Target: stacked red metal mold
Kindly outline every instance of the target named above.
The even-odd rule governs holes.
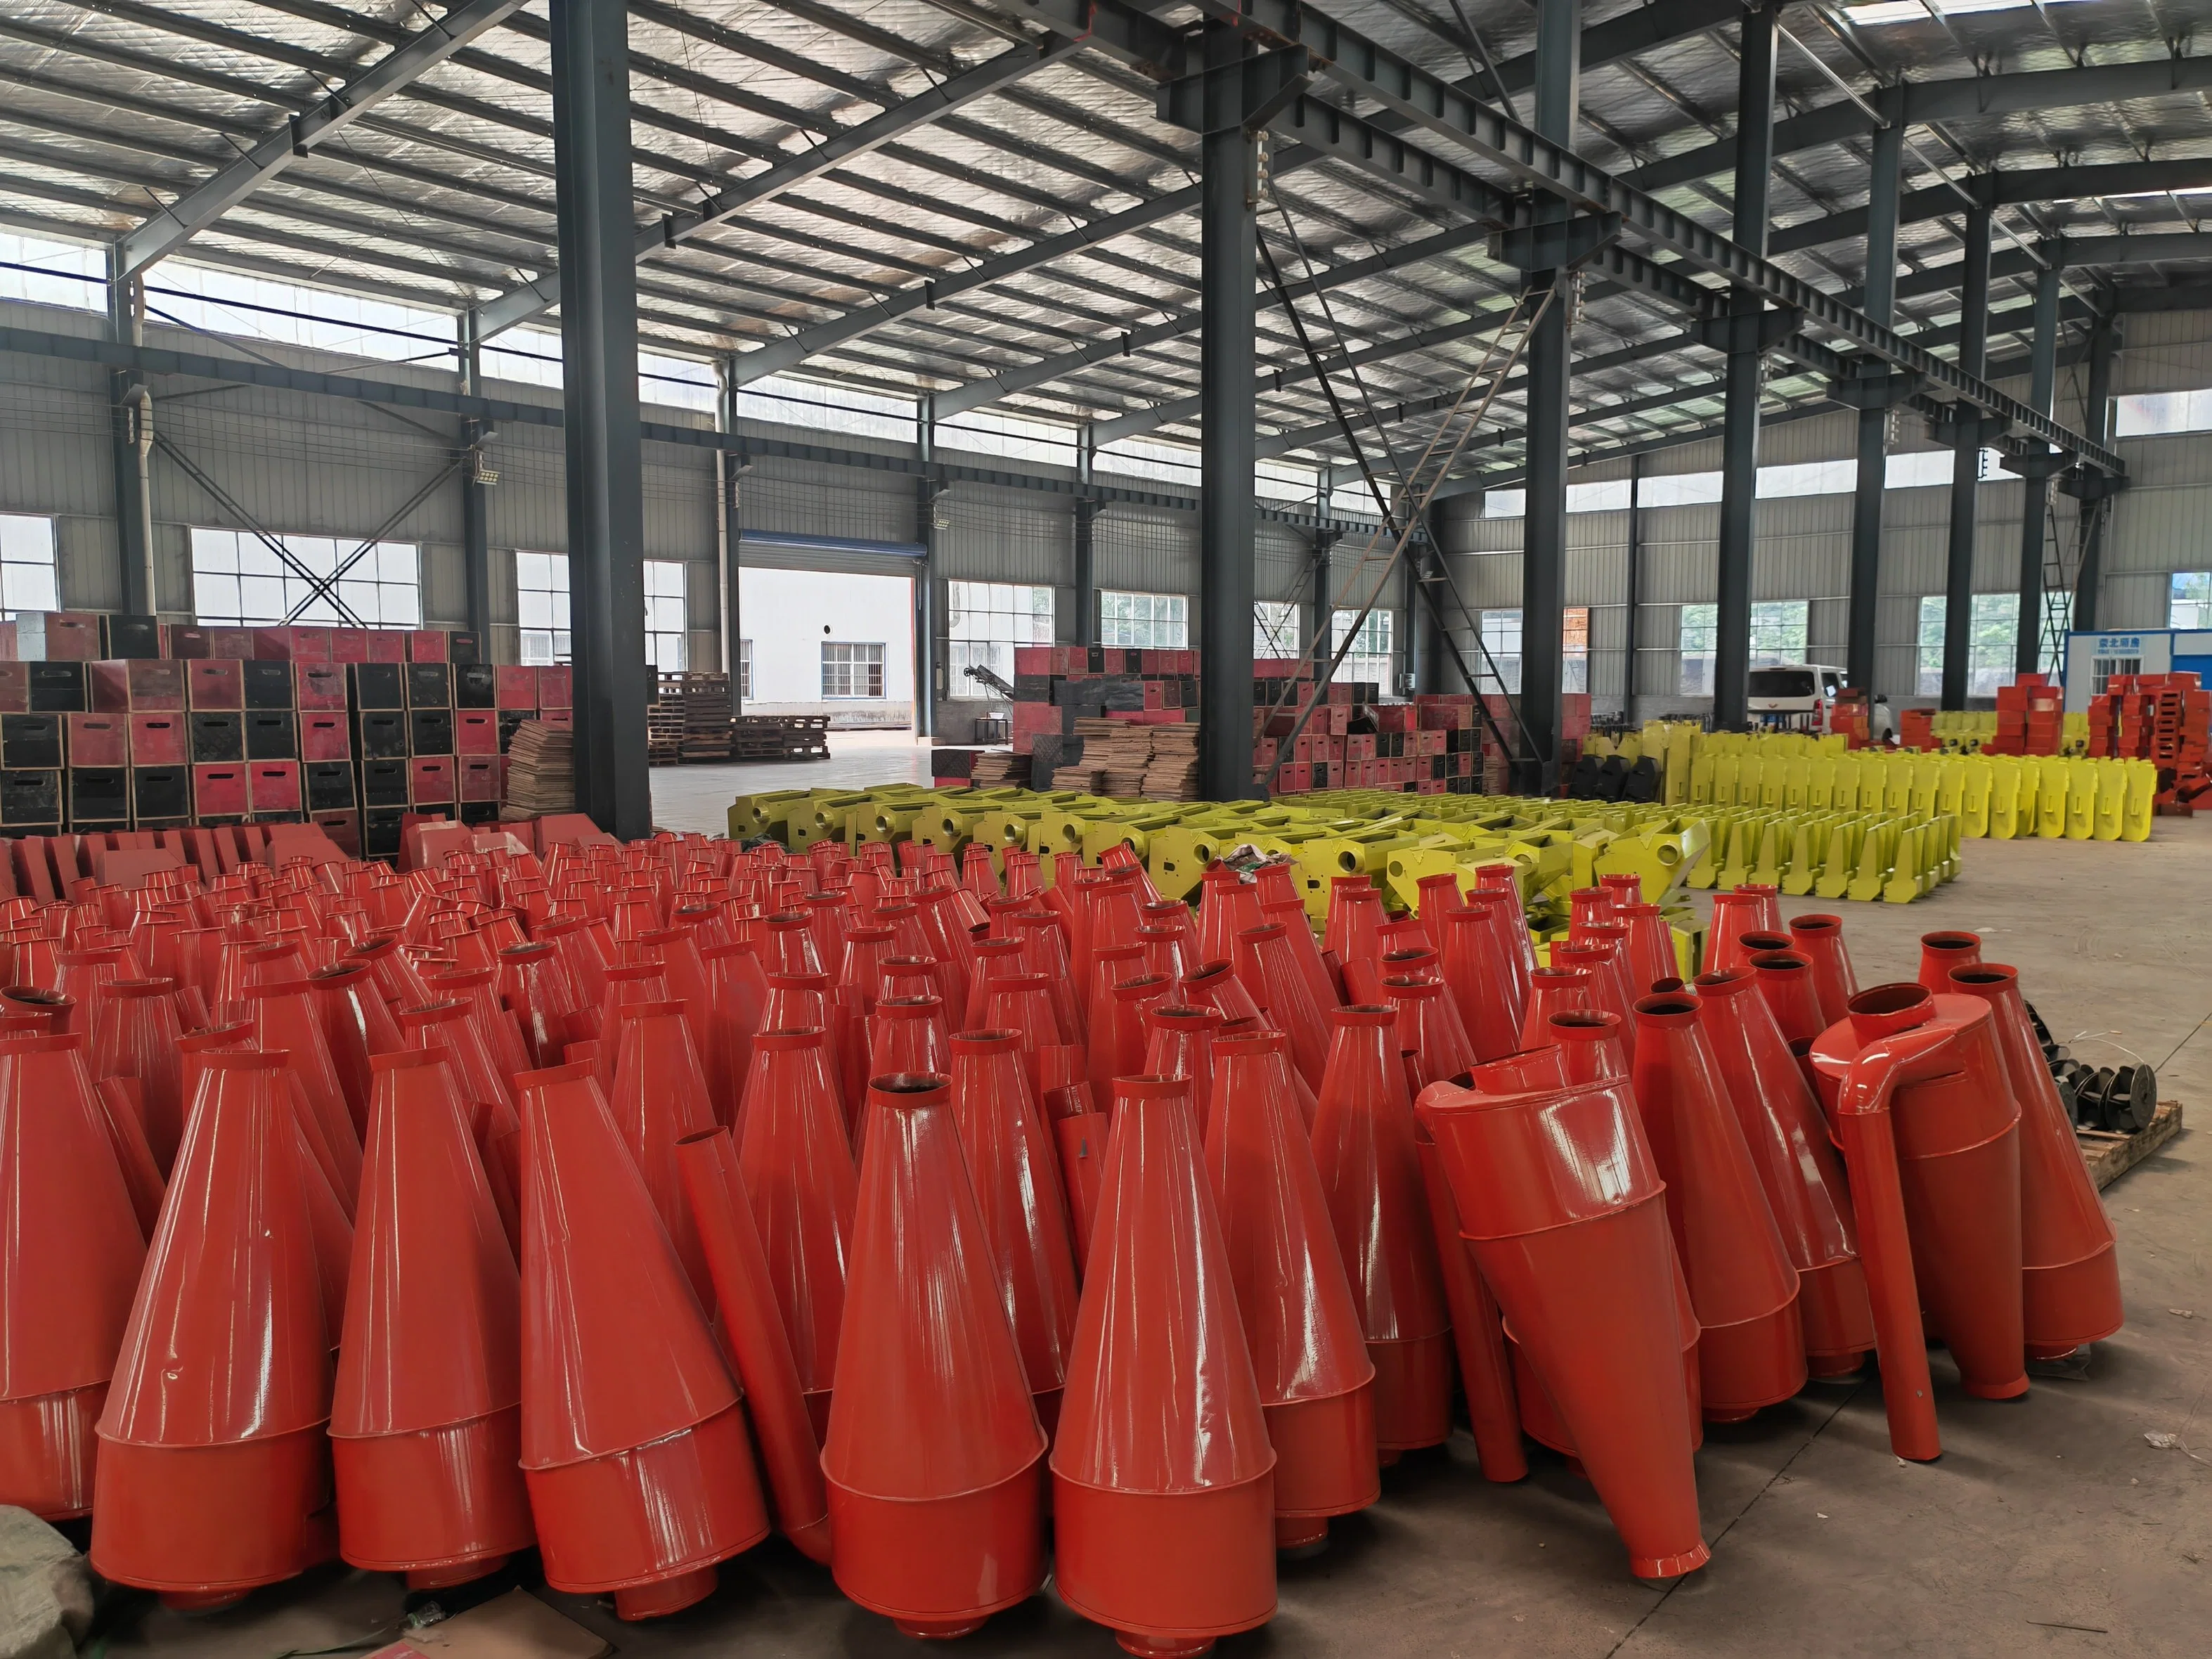
[[[779,1528],[858,1602],[918,1636],[957,1636],[1055,1579],[1061,1598],[1138,1654],[1193,1653],[1273,1616],[1276,1550],[1321,1547],[1330,1520],[1376,1501],[1381,1467],[1449,1436],[1455,1373],[1487,1479],[1522,1477],[1524,1433],[1571,1456],[1614,1517],[1638,1574],[1668,1578],[1704,1562],[1691,1458],[1704,1420],[1741,1418],[1892,1343],[1923,1303],[1978,1391],[2118,1326],[2110,1231],[2045,1101],[2013,1100],[2034,1052],[2008,972],[1932,943],[1942,992],[1886,987],[1857,997],[1832,918],[1779,925],[1768,895],[1745,895],[1741,964],[1681,984],[1663,921],[1619,885],[1579,896],[1558,968],[1535,967],[1510,866],[1424,889],[1419,916],[1391,921],[1364,878],[1338,883],[1318,941],[1285,865],[1210,871],[1197,915],[1162,902],[1124,850],[1094,868],[1016,852],[954,864],[926,846],[777,849],[665,836],[641,844],[453,854],[411,873],[331,861],[189,875],[0,909],[10,978],[0,1018],[0,1179],[43,1247],[1,1264],[0,1500],[92,1520],[94,1565],[188,1607],[217,1606],[334,1556],[429,1587],[462,1583],[535,1546],[554,1588],[610,1595],[629,1619],[672,1613],[713,1593],[717,1565]],[[1950,1274],[1915,1288],[1926,1230]],[[1829,1083],[1849,1191],[1811,1079]]]

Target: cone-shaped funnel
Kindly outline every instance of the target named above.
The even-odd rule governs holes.
[[[350,1279],[331,1421],[341,1553],[355,1566],[408,1574],[410,1588],[430,1589],[480,1577],[535,1541],[520,1456],[520,1285],[518,1270],[442,1049],[381,1054],[372,1061],[375,1078]]]
[[[1478,1058],[1460,1021],[1458,1012],[1443,983],[1432,980],[1391,975],[1383,979],[1383,993],[1397,1011],[1396,1040],[1401,1050],[1414,1053],[1422,1085],[1457,1076],[1476,1062]]]
[[[142,1239],[149,1238],[158,1220],[166,1184],[145,1139],[137,1079],[118,1077],[100,1080],[94,1091],[109,1142],[130,1196]]]
[[[160,1592],[171,1605],[194,1609],[225,1605],[260,1584],[279,1582],[335,1553],[326,1423],[331,1406],[330,1352],[306,1182],[310,1176],[286,1083],[285,1054],[223,1052],[204,1056],[204,1084],[185,1129],[161,1223],[150,1244],[100,1424],[91,1560],[104,1578]]]
[[[372,1060],[375,1055],[398,1051],[407,1046],[391,1011],[378,991],[366,963],[343,961],[313,971],[307,977],[311,997],[351,1119],[356,1124],[367,1125],[374,1088]]]
[[[1920,1303],[1957,1363],[1964,1391],[1978,1398],[2012,1398],[2026,1392],[2020,1210],[2020,1109],[1994,1039],[1989,1004],[1973,997],[1929,994],[1916,982],[1873,987],[1852,1000],[1849,1021],[1824,1033],[1814,1051],[1814,1064],[1827,1079],[1843,1081],[1861,1049],[1905,1031],[1948,1032],[1950,1041],[1917,1058],[1895,1081],[1887,1115],[1892,1150],[1878,1156],[1896,1161]],[[1835,1122],[1850,1176],[1860,1244],[1880,1319],[1884,1291],[1875,1285],[1874,1249],[1866,1208],[1859,1205],[1860,1164],[1876,1155],[1865,1124],[1846,1139],[1840,1097]]]
[[[985,1238],[1041,1423],[1049,1437],[1055,1428],[1076,1317],[1078,1280],[1057,1148],[1028,1085],[1016,1034],[983,1030],[952,1038],[952,1111]]]
[[[306,979],[267,981],[250,988],[246,994],[258,1048],[289,1054],[289,1071],[305,1096],[316,1128],[329,1154],[342,1201],[350,1213],[356,1202],[362,1155],[358,1128],[352,1117]]]
[[[501,994],[520,1022],[524,1044],[533,1064],[540,1068],[559,1064],[568,1042],[589,1039],[597,1025],[585,1018],[586,1004],[556,947],[549,942],[511,945],[499,954]]]
[[[1816,983],[1808,961],[1793,951],[1765,951],[1748,957],[1745,963],[1757,972],[1759,986],[1787,1042],[1808,1042],[1819,1036],[1824,1029]]]
[[[1394,1009],[1356,1005],[1331,1013],[1332,1039],[1310,1140],[1335,1236],[1376,1373],[1374,1392],[1377,1446],[1384,1454],[1440,1443],[1449,1436],[1451,1356],[1449,1313],[1421,1178],[1411,1103],[1399,1057]]]
[[[1723,1099],[1718,1071],[1702,1028],[1703,1004],[1695,995],[1674,992],[1640,1000],[1636,1014],[1644,1036],[1633,1066],[1634,1091],[1656,1164],[1668,1189],[1668,1212],[1701,1331],[1699,1351],[1703,1412],[1708,1421],[1737,1421],[1798,1391],[1807,1376],[1796,1273],[1771,1213],[1738,1116]]]
[[[1318,1091],[1329,1054],[1328,1029],[1291,952],[1284,927],[1276,925],[1246,930],[1237,939],[1237,973],[1264,1012],[1271,1028],[1282,1031],[1289,1042],[1292,1065]],[[1378,950],[1360,959],[1371,962],[1380,954]],[[1365,935],[1370,945],[1375,943],[1370,929]]]
[[[1108,1170],[1053,1462],[1057,1592],[1074,1611],[1115,1631],[1126,1650],[1140,1655],[1198,1655],[1220,1636],[1263,1625],[1275,1612],[1273,1452],[1246,1342],[1231,1273],[1182,1080],[1136,1079],[1120,1082]]]
[[[820,1030],[763,1031],[757,1037],[737,1139],[740,1164],[777,1300],[817,1436],[827,1429],[858,1181],[853,1150],[828,1072]]]
[[[175,1011],[173,979],[110,981],[96,1005],[90,1047],[91,1066],[96,1078],[126,1077],[137,1079],[147,1143],[158,1167],[165,1172],[172,1166],[183,1132],[184,1107],[178,1048],[182,1032]]]
[[[2021,1108],[2020,1156],[2025,1341],[2030,1358],[2060,1358],[2084,1343],[2104,1340],[2121,1328],[2123,1315],[2113,1232],[2027,1015],[2014,968],[1987,963],[1951,969],[1951,991],[1987,1002],[2010,1088]]]
[[[1045,1445],[969,1181],[945,1078],[896,1074],[873,1081],[839,1348],[842,1367],[822,1461],[829,1491],[833,1572],[845,1594],[914,1636],[957,1637],[1034,1593],[1043,1579],[1042,1463]]]
[[[24,1508],[50,1522],[84,1515],[93,1507],[95,1434],[145,1257],[145,1236],[115,1154],[107,1115],[95,1099],[80,1036],[27,1036],[0,1040],[0,1212],[9,1219],[0,1237],[0,1503]]]
[[[1918,982],[1933,995],[1949,994],[1952,989],[1949,975],[1954,969],[1978,966],[1981,961],[1981,940],[1979,935],[1966,932],[1936,932],[1922,935]]]
[[[1742,964],[1748,953],[1741,945],[1742,934],[1764,930],[1764,904],[1759,895],[1740,889],[1714,894],[1703,960],[1706,971],[1721,971]]]
[[[1634,995],[1639,998],[1652,992],[1660,980],[1677,978],[1680,973],[1673,931],[1657,904],[1633,902],[1617,907],[1616,915],[1629,931],[1626,950],[1627,968]]]
[[[713,1293],[706,1258],[683,1194],[676,1149],[680,1139],[713,1127],[715,1119],[682,1002],[625,1005],[614,1028],[619,1050],[611,1108],[617,1127],[698,1297],[706,1304]]]
[[[1087,1053],[1087,1071],[1095,1099],[1111,1099],[1115,1079],[1144,1073],[1148,1044],[1147,1021],[1152,1012],[1166,1005],[1174,986],[1158,975],[1140,974],[1116,983],[1107,1004],[1104,1026],[1094,1025]]]
[[[831,1558],[826,1492],[819,1463],[819,1448],[743,1182],[734,1143],[726,1128],[690,1135],[679,1144],[678,1162],[691,1212],[712,1272],[725,1340],[738,1373],[781,1531],[810,1559],[826,1565]]]
[[[1492,912],[1498,901],[1479,894],[1443,917],[1438,924],[1444,936],[1438,944],[1443,975],[1476,1059],[1487,1061],[1514,1051],[1520,1044],[1511,963],[1506,960]]]
[[[1686,1424],[1694,1418],[1686,1392],[1665,1194],[1627,1087],[1616,1081],[1556,1091],[1492,1097],[1438,1086],[1425,1092],[1420,1111],[1436,1141],[1478,1262],[1517,1343],[1571,1436],[1577,1456],[1628,1548],[1633,1573],[1644,1578],[1676,1578],[1705,1564]]]
[[[1562,1085],[1629,1077],[1631,1066],[1620,1037],[1623,1021],[1612,1012],[1585,1008],[1559,1011],[1547,1019],[1544,1034],[1553,1041],[1559,1054],[1563,1079]]]
[[[1843,918],[1827,914],[1808,914],[1792,918],[1788,925],[1795,952],[1805,957],[1810,965],[1824,1026],[1846,1018],[1848,1001],[1859,989],[1843,936]]]
[[[1748,969],[1700,975],[1695,985],[1703,1005],[1702,1025],[1721,1083],[1743,1133],[1772,1215],[1798,1276],[1808,1368],[1813,1376],[1836,1376],[1854,1371],[1874,1343],[1872,1316],[1851,1223],[1849,1191],[1823,1115]]]
[[[1547,1021],[1554,1012],[1595,1006],[1591,994],[1594,975],[1582,968],[1546,967],[1534,969],[1519,1035],[1519,1048],[1525,1049],[1543,1047],[1552,1041],[1547,1031]]]
[[[618,1615],[631,1620],[675,1612],[713,1593],[716,1563],[756,1544],[769,1530],[738,1395],[690,1285],[587,1066],[567,1066],[523,1074],[525,1178],[522,1260],[522,1462],[549,1584],[568,1594],[614,1594]]]
[[[1147,1047],[1137,1071],[1147,1075],[1183,1077],[1190,1082],[1199,1133],[1205,1137],[1214,1089],[1213,1044],[1224,1021],[1212,1008],[1173,1005],[1164,1000],[1152,1007],[1146,1016]]]
[[[1326,1537],[1328,1517],[1367,1507],[1380,1496],[1371,1389],[1375,1376],[1284,1055],[1268,1037],[1224,1038],[1218,1046],[1216,1100],[1206,1138],[1206,1162],[1271,1442],[1277,1453],[1273,1494],[1279,1547],[1305,1546]]]

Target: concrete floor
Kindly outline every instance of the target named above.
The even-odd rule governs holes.
[[[1325,1555],[1283,1568],[1279,1617],[1263,1631],[1221,1644],[1223,1659],[1293,1659],[1352,1654],[1443,1659],[1941,1655],[1944,1659],[2202,1656],[2212,1650],[2212,1297],[2206,1279],[2212,1186],[2201,1127],[2128,1174],[2106,1196],[2120,1234],[2129,1327],[2099,1350],[2087,1381],[2038,1382],[2022,1402],[1966,1401],[1941,1351],[1933,1356],[1947,1455],[1935,1466],[1906,1466],[1888,1452],[1876,1383],[1815,1388],[1745,1425],[1710,1429],[1698,1474],[1713,1565],[1664,1594],[1637,1583],[1590,1490],[1541,1453],[1528,1480],[1506,1488],[1481,1481],[1466,1436],[1386,1474],[1382,1504],[1339,1523]],[[2055,1032],[2101,1034],[2158,1066],[2164,1095],[2212,1113],[2212,823],[2163,820],[2147,845],[1969,842],[1962,879],[1919,904],[1843,906],[1861,981],[1911,976],[1919,933],[1942,927],[1982,932],[1991,958],[2014,963]],[[774,1541],[725,1566],[720,1595],[698,1608],[651,1626],[623,1628],[596,1603],[548,1596],[635,1659],[744,1653],[765,1659],[872,1659],[918,1650],[838,1596],[828,1575]],[[157,1611],[112,1637],[108,1653],[263,1659],[388,1639],[402,1612],[395,1580],[329,1569],[214,1618],[189,1622]],[[1105,1659],[1115,1647],[1045,1593],[961,1645],[967,1654]],[[2152,1431],[2178,1435],[2186,1450],[2153,1448]]]
[[[714,835],[726,834],[726,811],[734,797],[790,789],[860,788],[895,782],[930,783],[930,744],[905,732],[832,732],[827,736],[831,756],[826,760],[656,766],[651,771],[655,827]]]

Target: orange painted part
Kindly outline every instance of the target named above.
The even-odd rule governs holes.
[[[280,1053],[225,1052],[204,1055],[205,1081],[179,1151],[169,1202],[149,1249],[100,1424],[91,1559],[103,1577],[200,1603],[231,1600],[256,1586],[284,1579],[334,1553],[336,1531],[321,1512],[330,1503],[331,1351],[306,1183],[311,1175],[286,1085],[289,1057]]]
[[[1684,1381],[1685,1335],[1677,1307],[1665,1193],[1627,1086],[1617,1082],[1545,1092],[1490,1097],[1466,1091],[1430,1091],[1419,1109],[1436,1141],[1483,1275],[1629,1550],[1632,1571],[1641,1577],[1680,1577],[1710,1559],[1700,1534],[1688,1427],[1693,1416]]]
[[[756,1040],[752,1070],[735,1137],[742,1173],[780,1311],[804,1389],[810,1395],[826,1395],[834,1383],[848,1249],[857,1194],[857,1173],[842,1112],[828,1071],[820,1030],[763,1031]]]
[[[1703,1026],[1727,1100],[1734,1110],[1790,1261],[1800,1274],[1800,1305],[1808,1366],[1824,1376],[1852,1370],[1874,1344],[1875,1334],[1856,1252],[1848,1186],[1823,1115],[1757,984],[1755,970],[1740,968],[1699,976],[1694,986],[1704,1004]]]
[[[1121,1080],[1098,1224],[1053,1457],[1056,1589],[1073,1610],[1132,1641],[1182,1648],[1266,1623],[1275,1612],[1273,1469],[1276,1465],[1211,1189],[1202,1170],[1185,1085],[1176,1079]]]
[[[1395,1011],[1356,1005],[1331,1012],[1333,1036],[1310,1139],[1336,1239],[1377,1376],[1375,1389],[1377,1446],[1385,1451],[1439,1444],[1449,1435],[1449,1315],[1421,1176],[1413,1114],[1397,1046]]]
[[[840,1370],[821,1463],[829,1493],[833,1574],[848,1597],[911,1630],[966,1627],[1032,1595],[1044,1579],[1041,1474],[1046,1443],[1004,1304],[988,1240],[970,1188],[947,1079],[908,1073],[876,1079],[871,1095],[839,1351]]]
[[[380,1571],[446,1573],[473,1567],[483,1571],[534,1541],[520,1455],[520,1275],[443,1050],[387,1053],[374,1058],[371,1127],[331,1416],[341,1552],[354,1565]]]
[[[702,1570],[757,1543],[769,1529],[735,1388],[679,1261],[587,1067],[571,1066],[524,1073],[524,1245],[521,1261],[522,1462],[550,1585],[568,1593],[635,1592],[676,1581],[678,1592],[648,1596],[623,1616],[654,1613],[701,1586]]]
[[[1291,1087],[1289,1066],[1272,1036],[1246,1036],[1222,1040],[1213,1110],[1205,1140],[1206,1162],[1246,1340],[1276,1454],[1275,1502],[1277,1516],[1331,1516],[1364,1509],[1380,1497],[1371,1388],[1376,1374],[1342,1262],[1302,1115]]]
[[[2114,1235],[2021,1001],[2014,969],[1987,963],[1952,969],[1950,990],[1988,1003],[2006,1077],[2021,1110],[2020,1141],[2024,1338],[2031,1357],[2057,1358],[2117,1333],[2124,1321]]]
[[[1031,1393],[1050,1433],[1073,1336],[1079,1291],[1058,1149],[1023,1073],[1018,1038],[1012,1032],[974,1031],[952,1038],[951,1109],[985,1239]]]
[[[678,1146],[678,1164],[688,1201],[712,1273],[725,1342],[742,1384],[781,1530],[809,1558],[824,1565],[830,1559],[827,1498],[820,1467],[818,1443],[741,1176],[734,1144],[726,1128],[688,1135]]]
[[[146,1254],[145,1238],[84,1062],[84,1038],[75,1036],[27,1036],[0,1040],[0,1208],[10,1219],[0,1245],[0,1499],[52,1520],[84,1515],[91,1508],[97,1447],[94,1431],[113,1375]]]

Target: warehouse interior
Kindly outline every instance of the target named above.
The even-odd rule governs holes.
[[[1711,963],[1732,882],[1782,884],[1773,922],[1844,910],[1861,985],[1913,980],[1929,928],[1978,933],[2063,1048],[2193,1109],[2212,1073],[2212,971],[2185,898],[2212,889],[2211,780],[2181,665],[2212,650],[2212,76],[2194,0],[9,0],[0,44],[0,606],[28,660],[50,616],[147,619],[163,631],[386,633],[452,641],[452,665],[526,671],[514,716],[559,727],[561,790],[599,848],[529,851],[610,885],[619,842],[684,873],[674,836],[716,836],[732,893],[840,844],[868,870],[865,818],[987,778],[1065,792],[1052,752],[1098,795],[1401,821],[1387,762],[1416,755],[1451,810],[1403,835],[1450,839],[1494,796],[1562,849],[1522,890],[1539,946],[1569,945],[1565,798],[1599,757],[1666,758],[1606,837],[1664,836],[1696,805],[1708,877],[1666,876],[1684,979]],[[1882,1364],[1705,1432],[1696,1494],[1711,1565],[1638,1581],[1579,1464],[1547,1441],[1518,1484],[1484,1480],[1468,1423],[1382,1472],[1381,1499],[1278,1565],[1273,1621],[1222,1628],[1224,1654],[1553,1654],[2200,1651],[2211,1612],[2203,1175],[2179,1112],[2105,1200],[2128,1322],[2012,1401],[1974,1398],[1933,1347],[1942,1460],[1890,1455]],[[520,1585],[623,1654],[895,1652],[912,1639],[786,1538],[724,1561],[714,1595],[643,1623],[523,1562],[471,1589],[327,1561],[210,1613],[104,1589],[83,1653],[414,1655],[423,1607]],[[1884,799],[1878,773],[1808,807],[1805,771],[1832,756],[1759,708],[1759,669],[1830,668],[1875,724],[1955,769],[1892,789],[1880,856],[1826,826]],[[1960,797],[2035,770],[2139,767],[2099,830],[1991,830]],[[721,713],[805,726],[790,758],[677,766],[658,711],[689,675]],[[1117,1632],[1048,1590],[963,1638],[977,1653],[1108,1653]],[[1190,738],[1110,789],[1103,720],[1140,708]],[[401,788],[381,810],[404,872],[400,824],[532,816]],[[1727,810],[1740,754],[1803,815],[1746,830]],[[787,792],[866,802],[850,824],[757,816]],[[1015,861],[990,851],[982,879],[1015,898]],[[144,824],[248,821],[209,805]]]

